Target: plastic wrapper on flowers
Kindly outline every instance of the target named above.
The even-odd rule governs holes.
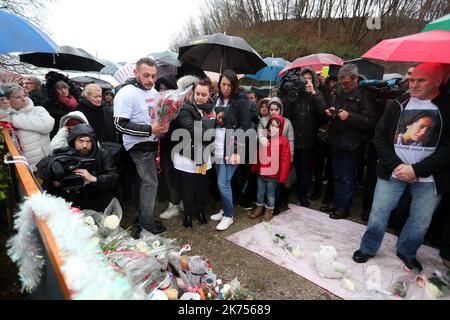
[[[158,122],[163,125],[169,123],[173,120],[176,119],[183,104],[187,101],[192,90],[193,86],[192,85],[183,90],[180,89],[176,90],[168,90],[163,93],[156,109],[158,117]]]
[[[289,253],[292,258],[297,259],[298,259],[304,256],[303,255],[300,248],[300,244],[294,243],[286,236],[280,233],[277,233],[273,228],[272,224],[270,223],[263,222],[263,224],[267,232],[271,235],[273,243],[277,245],[285,250]]]
[[[93,232],[97,234],[99,238],[105,239],[109,237],[113,237],[118,234],[124,232],[120,225],[123,213],[121,206],[118,200],[114,198],[104,212],[102,213],[90,210],[83,210],[82,212],[85,217],[85,223],[91,228]]]
[[[450,293],[450,270],[447,270],[444,274],[440,271],[436,271],[431,277],[425,278],[421,276],[417,277],[416,281],[418,285],[424,288],[428,295],[434,298],[439,298],[448,296]]]

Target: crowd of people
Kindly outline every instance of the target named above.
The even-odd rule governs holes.
[[[249,211],[249,218],[269,222],[274,216],[286,210],[294,192],[299,206],[310,207],[310,201],[322,200],[321,211],[329,213],[331,219],[349,218],[358,184],[363,185],[364,195],[361,218],[369,223],[353,261],[364,264],[377,253],[394,212],[406,201],[411,210],[405,210],[396,255],[412,270],[419,272],[423,269],[416,257],[417,250],[422,244],[434,214],[440,210],[446,220],[441,243],[441,256],[450,268],[450,211],[448,201],[441,201],[450,191],[450,104],[448,93],[449,70],[440,64],[426,63],[415,65],[407,71],[407,90],[400,96],[392,100],[381,99],[359,85],[360,75],[354,64],[344,65],[337,75],[323,79],[307,67],[295,73],[301,84],[299,89],[294,82],[282,81],[269,97],[258,97],[255,93],[242,91],[236,73],[225,69],[218,82],[191,76],[157,78],[157,64],[147,57],[137,61],[135,76],[114,92],[104,91],[93,83],[81,89],[65,76],[56,72],[47,73],[44,85],[35,77],[25,77],[21,84],[2,85],[0,89],[0,121],[9,123],[33,172],[48,192],[66,199],[81,209],[103,211],[114,196],[123,201],[135,200],[136,220],[132,232],[137,239],[142,228],[156,235],[167,231],[162,221],[172,219],[182,213],[182,223],[185,228],[193,228],[193,217],[202,225],[211,220],[218,222],[217,231],[226,231],[234,222],[236,202]],[[157,108],[166,90],[190,90],[176,119],[166,123],[160,123]],[[168,208],[157,219],[155,209],[157,198],[168,198]],[[210,196],[220,202],[222,210],[212,214],[205,209]],[[179,136],[184,136],[182,149],[177,146]],[[323,193],[324,180],[327,187]]]

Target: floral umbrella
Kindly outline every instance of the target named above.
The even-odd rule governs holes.
[[[317,53],[319,54],[314,54],[296,59],[296,60],[284,68],[279,74],[279,76],[283,76],[286,72],[292,69],[307,67],[311,67],[314,71],[318,70],[322,70],[322,66],[337,65],[341,66],[345,63],[342,59],[332,54],[322,53]]]

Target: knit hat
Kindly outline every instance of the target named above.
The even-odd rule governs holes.
[[[72,118],[66,122],[66,126],[71,127],[84,123],[80,120],[75,118]]]

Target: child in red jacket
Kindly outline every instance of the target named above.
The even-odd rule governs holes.
[[[273,214],[273,210],[275,206],[275,192],[278,184],[286,182],[289,174],[291,161],[291,153],[288,139],[282,135],[285,122],[284,118],[280,116],[274,116],[270,118],[266,128],[269,143],[266,148],[259,144],[258,163],[253,166],[253,171],[258,174],[258,182],[257,205],[253,212],[248,216],[254,220],[264,213],[263,221],[268,222],[272,219]],[[267,197],[267,203],[265,203],[265,197]]]

